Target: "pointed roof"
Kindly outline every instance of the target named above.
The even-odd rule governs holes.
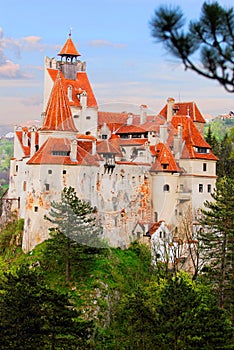
[[[178,125],[182,126],[182,139],[184,143],[181,158],[186,159],[198,159],[217,160],[218,158],[212,153],[211,146],[207,143],[202,135],[199,131],[195,124],[190,117],[182,115],[173,115],[171,122],[171,126],[167,142],[169,146],[173,146],[173,140],[174,136],[178,131]],[[200,148],[207,149],[208,153],[201,153],[198,151],[196,151],[196,148]]]
[[[64,90],[63,85],[62,78],[59,71],[51,92],[49,100],[47,106],[45,114],[45,118],[41,130],[62,131],[68,131],[77,132],[78,130],[76,129],[70,108],[68,98]]]
[[[71,56],[76,57],[81,56],[77,50],[70,36],[71,36],[69,33],[69,37],[61,50],[58,54],[60,56],[67,56],[67,57]]]
[[[176,112],[174,115],[176,115],[189,116],[194,122],[205,123],[205,119],[204,119],[195,102],[175,102],[174,104],[174,108]],[[167,105],[165,105],[161,111],[158,113],[162,116],[166,119],[167,119]]]
[[[66,92],[68,88],[68,87],[72,87],[72,101],[68,101],[70,106],[75,106],[80,107],[80,101],[78,97],[78,95],[84,91],[86,91],[87,95],[87,107],[96,108],[97,108],[97,102],[95,97],[90,83],[88,77],[87,73],[84,71],[78,71],[76,74],[76,80],[66,79],[64,77],[61,71],[62,82],[65,90]],[[54,69],[48,68],[48,72],[52,80],[55,81],[58,73],[58,69]]]
[[[169,147],[162,143],[158,143],[155,147],[155,153],[156,155],[155,162],[152,164],[151,171],[159,172],[163,171],[164,172],[180,172],[181,170],[177,164],[173,155]]]

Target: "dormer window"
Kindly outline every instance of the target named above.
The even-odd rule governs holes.
[[[55,156],[69,156],[70,155],[70,151],[55,150],[52,150],[51,154]]]
[[[208,154],[209,153],[209,149],[204,147],[194,147],[195,152],[203,154]]]

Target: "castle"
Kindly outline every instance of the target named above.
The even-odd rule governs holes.
[[[44,88],[44,110],[42,114],[43,119],[40,127],[33,126],[29,128],[19,126],[15,126],[14,156],[11,160],[10,169],[9,188],[5,198],[4,214],[6,219],[10,212],[15,211],[20,218],[24,218],[23,250],[27,252],[32,250],[36,245],[48,238],[48,222],[43,218],[50,208],[51,201],[59,201],[62,189],[66,186],[74,187],[79,198],[89,201],[96,210],[98,218],[104,229],[104,236],[113,247],[126,247],[133,241],[146,235],[152,225],[163,220],[173,232],[178,232],[180,221],[186,211],[190,208],[195,221],[195,212],[202,207],[205,200],[211,200],[211,193],[215,187],[216,177],[216,157],[212,152],[210,145],[204,140],[204,126],[205,120],[194,102],[177,102],[172,98],[168,98],[167,103],[157,115],[150,115],[147,110],[147,106],[143,104],[139,107],[139,114],[110,112],[99,111],[96,99],[86,71],[86,63],[79,60],[80,55],[70,36],[58,55],[59,59],[45,57]]]

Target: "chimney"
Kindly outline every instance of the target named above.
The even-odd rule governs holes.
[[[30,150],[30,157],[31,157],[35,154],[36,150],[36,132],[34,126],[31,130],[31,135]]]
[[[86,91],[83,91],[80,96],[80,104],[83,110],[84,109],[87,107],[87,95]]]
[[[167,122],[170,122],[174,113],[173,110],[174,105],[175,101],[175,99],[170,97],[167,100]]]
[[[141,105],[140,108],[140,124],[142,124],[146,122],[147,114],[147,105]]]
[[[132,113],[128,113],[127,124],[128,125],[132,125],[133,121],[133,114]]]
[[[71,146],[70,159],[73,161],[77,161],[77,141],[78,140],[75,139],[71,140]]]
[[[179,131],[174,136],[173,152],[176,160],[179,160],[181,155],[182,149],[182,142],[183,126],[179,124],[178,127],[177,131]]]
[[[23,146],[28,147],[29,143],[28,141],[29,139],[28,138],[27,131],[23,129],[22,132],[22,140]]]
[[[168,128],[167,124],[163,124],[161,125],[160,126],[159,137],[161,142],[165,143],[167,141],[168,135],[168,130],[167,130]]]
[[[96,153],[96,139],[92,141],[92,155],[95,155]]]

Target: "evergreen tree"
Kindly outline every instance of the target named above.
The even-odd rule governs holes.
[[[230,320],[225,311],[218,307],[215,299],[210,289],[201,284],[197,284],[191,280],[190,276],[184,273],[179,273],[173,277],[165,276],[167,279],[161,279],[157,282],[153,281],[147,286],[140,286],[120,300],[114,319],[115,321],[112,325],[113,335],[117,340],[115,345],[109,349],[150,350],[216,350],[232,349],[233,331]]]
[[[204,230],[201,231],[198,238],[201,244],[202,253],[204,261],[204,265],[203,272],[207,271],[207,276],[215,287],[219,300],[219,306],[227,308],[233,315],[234,286],[233,282],[234,260],[234,187],[234,180],[224,177],[217,182],[217,187],[215,191],[212,195],[213,200],[210,202],[206,201],[205,204],[206,209],[202,210],[202,216],[200,220]]]
[[[181,60],[185,68],[191,70],[204,77],[217,81],[229,92],[234,92],[233,74],[234,66],[234,56],[233,52],[234,40],[234,8],[225,9],[216,1],[211,2],[205,1],[202,7],[200,18],[196,21],[190,21],[187,32],[184,31],[185,19],[182,11],[179,6],[174,8],[166,5],[160,6],[155,12],[150,24],[152,36],[159,42],[163,43],[168,52]],[[200,63],[195,61],[197,54],[200,54]]]
[[[6,273],[4,278],[1,283],[0,298],[0,334],[1,332],[0,345],[1,349],[12,350],[20,349],[24,350],[29,349],[39,350],[44,349],[76,349],[79,345],[79,349],[87,349],[87,345],[89,334],[92,326],[90,322],[78,322],[78,318],[79,314],[69,300],[68,295],[59,293],[47,287],[42,275],[27,266],[22,266],[15,274],[11,273]]]
[[[214,299],[209,290],[195,284],[185,275],[181,274],[168,280],[160,294],[160,303],[156,309],[159,315],[156,329],[155,330],[157,336],[156,343],[160,344],[159,349],[199,350],[229,349],[232,343],[233,337],[233,330],[230,322],[224,311],[215,304]]]
[[[75,251],[78,256],[81,246],[88,246],[92,248],[99,248],[104,247],[104,243],[101,240],[102,228],[97,221],[97,219],[94,214],[94,208],[89,203],[78,198],[73,187],[66,188],[65,186],[61,194],[61,202],[52,202],[49,214],[50,215],[44,218],[48,220],[54,225],[50,230],[52,239],[53,239],[52,246],[48,243],[47,253],[55,254],[60,252],[60,256],[66,257],[66,280],[70,281],[72,251]]]
[[[232,145],[231,140],[227,133],[226,133],[223,138],[220,144],[220,151],[219,160],[217,164],[217,175],[220,177],[226,176],[229,177],[234,178],[234,172],[233,161],[231,158],[232,149]]]

